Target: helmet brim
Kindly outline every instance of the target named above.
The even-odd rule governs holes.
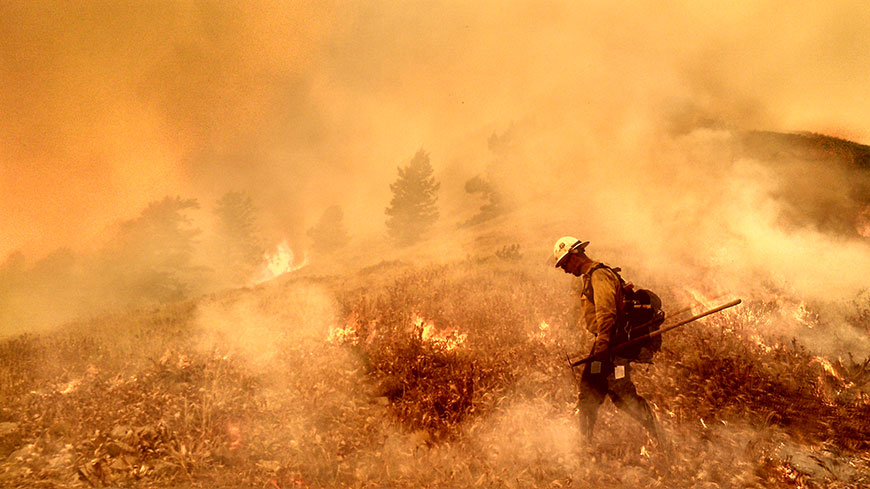
[[[564,263],[567,259],[570,254],[585,250],[586,246],[591,242],[588,241],[579,241],[571,246],[572,247],[556,261],[555,268],[561,268]]]

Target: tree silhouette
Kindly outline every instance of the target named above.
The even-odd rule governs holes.
[[[323,255],[332,253],[340,249],[346,245],[349,239],[348,234],[343,222],[343,213],[341,207],[334,205],[326,209],[316,224],[306,232],[312,240],[315,253]]]
[[[183,213],[199,207],[196,199],[166,198],[160,201],[151,202],[137,218],[119,224],[115,248],[108,253],[109,257],[105,264],[107,274],[114,276],[113,288],[125,299],[161,301],[179,300],[194,288],[202,270],[194,265],[195,239],[201,230],[191,227],[191,220]]]
[[[437,198],[436,194],[441,184],[435,181],[428,154],[421,148],[411,160],[407,166],[398,168],[398,179],[390,185],[393,195],[389,206],[385,212],[389,217],[386,222],[389,234],[399,246],[406,246],[412,244],[422,238],[426,231],[437,221],[439,213],[436,206]]]
[[[514,141],[515,137],[512,128],[501,134],[494,133],[487,139],[488,147],[493,154],[494,158],[487,167],[485,175],[477,175],[465,182],[465,190],[468,194],[479,195],[484,201],[480,208],[478,213],[462,224],[466,226],[479,224],[510,211],[512,205],[509,198],[505,193],[505,185],[509,173],[516,168],[509,163],[509,157],[515,146]]]
[[[465,182],[465,191],[472,195],[476,194],[481,196],[484,200],[477,214],[464,223],[464,225],[473,225],[481,223],[498,216],[504,213],[506,208],[502,195],[491,182],[478,175]]]
[[[262,263],[265,251],[257,220],[257,210],[249,196],[242,192],[228,192],[217,201],[214,213],[217,218],[217,225],[214,239],[217,257],[216,269],[219,277],[232,283],[240,283],[249,279],[254,272],[254,268]]]

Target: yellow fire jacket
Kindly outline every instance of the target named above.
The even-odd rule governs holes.
[[[600,262],[595,262],[588,273],[580,276],[582,281],[580,299],[582,312],[586,329],[595,336],[591,354],[597,354],[608,349],[616,334],[617,322],[617,304],[624,299],[621,297],[622,291],[619,279],[613,271],[608,268],[599,266]]]

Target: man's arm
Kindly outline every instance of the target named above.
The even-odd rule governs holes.
[[[595,355],[605,351],[611,346],[611,341],[615,332],[617,313],[617,303],[619,291],[619,281],[613,272],[606,269],[594,270],[590,278],[592,282],[595,311],[595,324],[593,330],[596,337],[591,354]]]

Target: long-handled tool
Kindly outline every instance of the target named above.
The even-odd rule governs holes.
[[[590,362],[590,361],[603,359],[612,354],[643,342],[651,338],[662,334],[666,332],[728,308],[735,306],[741,303],[742,299],[737,299],[709,310],[677,323],[617,345],[595,355],[591,355],[580,360],[570,363],[571,367],[575,367]]]

